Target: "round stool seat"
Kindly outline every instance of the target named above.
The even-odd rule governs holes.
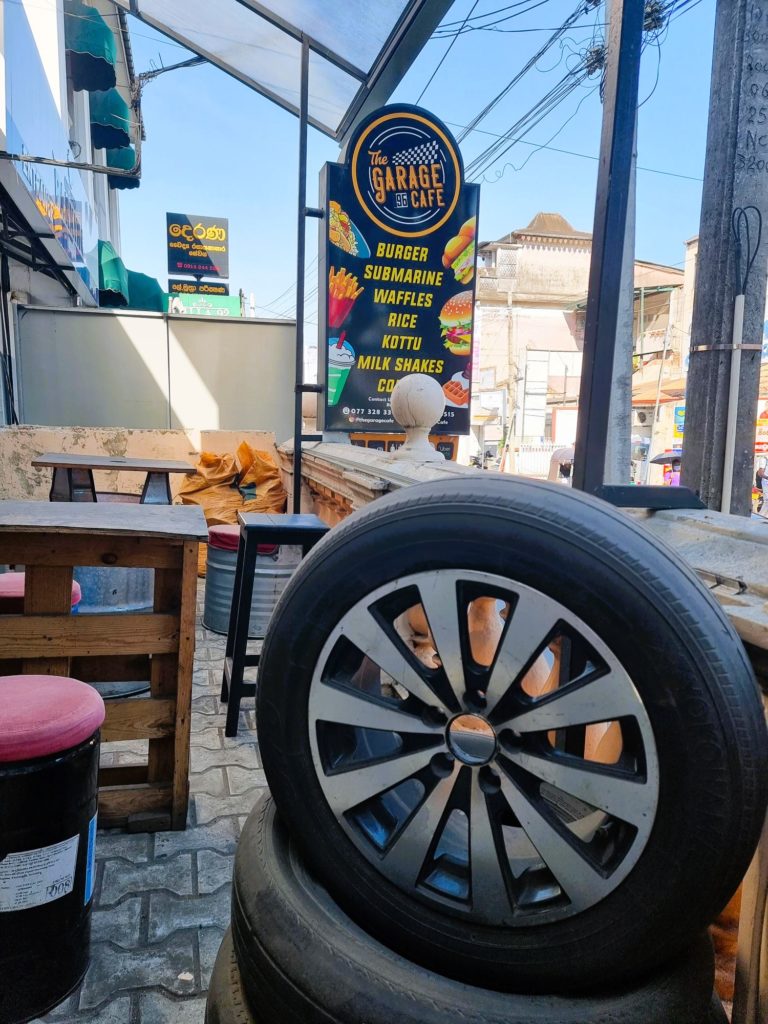
[[[0,676],[0,706],[2,710],[3,726],[0,732],[0,763],[25,761],[54,754],[77,746],[91,736],[103,723],[105,716],[104,701],[95,689],[75,679],[50,675],[18,675],[14,676]]]
[[[210,546],[220,550],[237,551],[239,547],[240,529],[238,525],[214,525],[209,527],[208,534],[208,542]],[[273,555],[279,546],[262,544],[257,546],[257,554],[262,555]]]
[[[8,572],[0,574],[0,600],[5,599],[23,599],[25,592],[25,572]],[[72,585],[71,603],[73,607],[81,602],[81,589],[79,584],[73,580]]]

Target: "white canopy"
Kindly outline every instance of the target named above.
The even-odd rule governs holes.
[[[270,4],[251,0],[113,0],[119,6],[298,116],[302,40],[309,44],[308,123],[341,142],[359,117],[384,104],[450,6],[453,0],[274,0]]]

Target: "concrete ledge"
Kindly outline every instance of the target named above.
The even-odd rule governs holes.
[[[711,511],[663,511],[627,510],[627,514],[635,518],[687,561],[721,604],[748,648],[757,672],[768,689],[768,669],[764,652],[768,651],[768,520],[752,520]],[[304,446],[302,458],[302,508],[314,512],[331,525],[383,494],[415,483],[483,472],[449,462],[415,464],[393,459],[386,453],[345,444],[316,442]],[[279,454],[287,489],[291,489],[293,444],[289,442],[280,447]]]
[[[46,452],[154,458],[186,461],[195,464],[201,451],[211,451],[218,454],[233,453],[243,439],[253,447],[270,453],[277,461],[274,434],[266,431],[238,430],[144,429],[85,427],[22,426],[0,428],[0,498],[7,500],[47,500],[51,481],[51,469],[32,468],[32,459]],[[136,472],[100,471],[93,474],[98,491],[140,494],[144,481],[144,475]],[[182,475],[172,474],[170,480],[174,497],[185,479]]]

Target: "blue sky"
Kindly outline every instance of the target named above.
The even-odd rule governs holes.
[[[128,266],[166,281],[165,212],[170,211],[230,218],[230,289],[254,292],[260,315],[272,315],[265,308],[291,316],[294,301],[298,124],[295,118],[215,68],[207,65],[164,74],[145,87],[142,104],[147,137],[143,147],[141,189],[121,193],[123,258]],[[685,240],[697,233],[704,161],[715,4],[704,0],[672,22],[660,46],[647,46],[643,59],[638,160],[638,171],[637,258],[681,265]],[[480,201],[480,236],[494,239],[529,222],[537,210],[559,211],[579,230],[591,230],[602,109],[593,79],[575,92],[530,133],[530,140],[581,156],[520,143],[485,174]],[[457,133],[536,51],[548,34],[572,12],[576,0],[547,0],[528,13],[504,24],[515,32],[474,31],[459,37],[420,101]],[[466,164],[494,139],[489,133],[503,133],[565,74],[592,39],[594,20],[603,21],[603,7],[543,58],[461,145]],[[137,71],[183,60],[188,53],[134,19],[129,19]],[[428,43],[393,96],[396,101],[416,102],[451,40],[435,38]],[[337,145],[310,128],[308,203],[317,201],[317,173],[324,162],[338,158]],[[445,21],[462,20],[470,11],[474,0],[456,0]],[[308,222],[308,265],[316,254],[316,224]],[[499,0],[479,0],[473,15],[499,9]],[[308,291],[317,285],[313,266],[308,275]],[[309,322],[317,317],[310,298]]]

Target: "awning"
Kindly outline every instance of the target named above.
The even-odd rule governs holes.
[[[118,149],[106,149],[106,166],[128,171],[132,171],[136,165],[136,153],[133,146],[128,146]],[[135,177],[117,176],[108,175],[108,183],[110,188],[122,190],[138,188],[141,183],[138,170]]]
[[[99,279],[99,305],[104,306],[125,306],[128,302],[129,294],[128,273],[121,259],[108,241],[99,240],[98,245]]]
[[[215,0],[114,0],[122,8],[287,109],[298,115],[302,40],[309,46],[309,123],[335,139],[342,140],[359,118],[385,103],[451,5],[451,0],[347,0],[341,4],[325,0]]]
[[[117,48],[114,34],[100,13],[80,0],[64,0],[65,45],[70,77],[75,91],[109,90],[116,85],[115,65],[117,60]]]
[[[94,148],[116,149],[129,146],[131,117],[128,105],[116,89],[112,88],[106,91],[90,92],[91,139]]]
[[[165,312],[167,305],[167,296],[158,280],[142,273],[127,270],[128,290],[128,300],[127,307],[131,309]]]

